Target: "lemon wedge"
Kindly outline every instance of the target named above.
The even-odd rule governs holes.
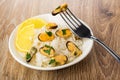
[[[17,50],[19,50],[21,52],[25,52],[25,53],[29,51],[32,46],[33,40],[34,34],[35,36],[34,28],[34,24],[30,25],[29,25],[25,27],[18,31],[16,36],[15,43]]]
[[[24,53],[30,52],[29,51],[32,46],[35,33],[35,29],[41,28],[42,27],[48,23],[42,19],[38,18],[31,18],[29,19],[28,19],[21,23],[18,27],[18,28],[15,40],[15,45],[17,50]]]

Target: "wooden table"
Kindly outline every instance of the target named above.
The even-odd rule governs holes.
[[[56,6],[65,2],[68,3],[69,7],[75,15],[84,21],[91,27],[93,31],[95,36],[96,36],[104,42],[114,50],[120,55],[120,0],[0,0],[0,51],[0,80],[120,80],[120,64],[112,57],[106,51],[106,50],[96,43],[94,45],[92,50],[88,56],[83,60],[77,64],[74,65],[70,67],[64,69],[53,71],[39,71],[30,69],[25,67],[14,60],[9,51],[8,46],[8,41],[10,34],[16,26],[26,19],[33,16],[51,12]]]

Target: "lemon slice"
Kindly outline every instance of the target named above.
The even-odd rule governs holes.
[[[29,25],[34,24],[35,25],[34,28],[40,28],[47,24],[47,22],[40,18],[31,18],[26,20],[20,24],[18,30],[20,30],[25,27]]]
[[[29,51],[32,46],[33,40],[34,34],[35,36],[34,27],[36,25],[32,24],[30,25],[29,25],[25,27],[18,31],[16,36],[15,43],[17,49],[21,52],[25,52],[25,53]]]
[[[28,19],[21,23],[18,27],[18,29],[15,41],[15,45],[18,51],[26,53],[29,51],[32,46],[33,42],[33,38],[35,34],[34,29],[37,29],[42,27],[47,24],[47,22],[40,18],[32,18]]]

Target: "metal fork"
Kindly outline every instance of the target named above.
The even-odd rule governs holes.
[[[68,7],[67,10],[60,13],[60,15],[62,18],[68,25],[73,32],[78,36],[84,38],[89,38],[97,42],[98,43],[108,51],[119,63],[120,61],[120,57],[111,49],[100,40],[91,34],[91,32],[88,27],[87,29],[87,25],[84,24],[84,22],[80,21],[70,10]]]

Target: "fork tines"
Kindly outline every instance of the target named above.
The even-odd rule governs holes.
[[[91,33],[90,31],[89,28],[86,27],[88,26],[84,24],[86,23],[84,23],[77,18],[70,10],[68,7],[67,10],[60,13],[60,15],[62,18],[68,25],[73,32],[80,37],[89,37],[90,39]]]
[[[72,30],[76,30],[76,28],[77,28],[82,24],[76,16],[71,12],[69,8],[67,8],[67,10],[60,13],[60,15],[64,21],[65,21]]]

